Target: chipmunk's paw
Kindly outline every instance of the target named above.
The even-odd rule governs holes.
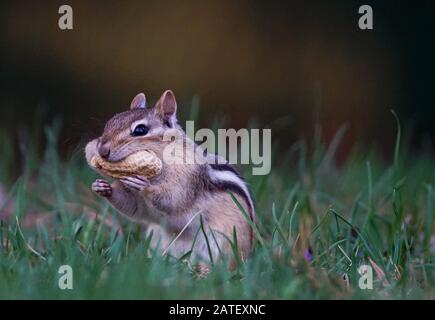
[[[101,179],[97,179],[92,185],[92,191],[101,196],[106,197],[110,197],[112,194],[112,188],[110,184],[106,181]]]
[[[134,176],[124,177],[119,180],[124,184],[124,185],[130,189],[137,191],[142,191],[146,189],[150,184],[149,180],[146,177],[142,176],[136,175]]]

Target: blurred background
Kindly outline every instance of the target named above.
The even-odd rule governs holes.
[[[321,124],[324,139],[329,140],[343,123],[349,126],[338,155],[343,158],[356,143],[367,146],[377,145],[389,155],[394,145],[395,123],[389,109],[395,109],[403,123],[413,128],[411,142],[414,150],[432,150],[435,131],[433,124],[435,84],[435,2],[431,1],[281,1],[147,1],[132,0],[128,1],[1,1],[0,9],[0,134],[10,134],[18,139],[20,131],[30,127],[38,116],[42,124],[48,124],[57,116],[63,121],[60,145],[62,150],[73,150],[87,140],[99,134],[106,120],[114,113],[126,109],[134,95],[143,91],[152,104],[165,89],[172,89],[177,97],[183,120],[187,120],[192,101],[199,101],[199,127],[210,125],[217,116],[227,118],[226,127],[244,128],[253,118],[260,128],[272,128],[272,139],[284,149],[303,136],[312,139],[315,124]],[[63,31],[58,28],[58,7],[63,4],[71,4],[74,14],[74,30]],[[358,7],[370,3],[374,13],[374,30],[359,30],[358,25]]]

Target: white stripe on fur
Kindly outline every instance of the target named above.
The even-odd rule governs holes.
[[[252,209],[254,208],[252,199],[251,198],[250,194],[246,185],[244,181],[239,178],[234,172],[226,170],[219,171],[209,167],[209,174],[212,180],[217,181],[228,182],[233,183],[240,187],[242,189],[246,196],[249,202],[249,204]]]

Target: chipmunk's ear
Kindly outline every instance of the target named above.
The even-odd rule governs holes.
[[[177,105],[174,93],[170,90],[166,90],[162,95],[158,101],[156,102],[155,109],[156,114],[165,122],[171,127],[175,124],[176,120],[176,115]]]
[[[146,98],[144,94],[142,93],[138,93],[132,101],[130,105],[130,109],[141,108],[146,108]]]

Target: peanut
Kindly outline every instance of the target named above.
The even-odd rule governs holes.
[[[114,162],[110,162],[98,156],[91,157],[91,165],[110,177],[117,179],[122,177],[134,175],[140,175],[151,178],[159,174],[162,168],[162,161],[157,157],[155,153],[149,150],[142,150],[132,154],[120,161]]]

